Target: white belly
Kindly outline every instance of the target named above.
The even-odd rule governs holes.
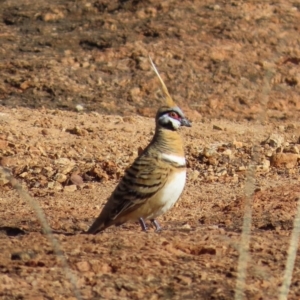
[[[174,174],[171,179],[167,182],[160,192],[154,197],[156,198],[152,200],[156,203],[152,206],[157,208],[148,216],[147,215],[147,219],[153,219],[163,214],[173,207],[181,195],[185,185],[186,179],[186,170],[183,171],[175,174]]]

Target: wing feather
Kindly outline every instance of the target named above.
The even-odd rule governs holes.
[[[139,207],[160,190],[166,183],[169,171],[169,168],[159,160],[149,156],[143,155],[136,160],[131,167],[127,169],[124,176],[113,193],[108,204],[113,208],[110,212],[114,212],[110,216],[111,219],[115,219],[119,216],[124,215]],[[143,168],[138,168],[142,161]]]
[[[160,159],[148,153],[144,153],[134,161],[134,162],[125,172],[124,176],[121,180],[108,200],[99,216],[92,225],[88,231],[88,233],[96,233],[114,224],[120,224],[119,219],[137,209],[145,203],[150,198],[158,192],[166,183],[170,169],[170,165],[165,163]]]

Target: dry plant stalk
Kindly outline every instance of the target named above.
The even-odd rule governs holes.
[[[244,299],[244,294],[247,271],[247,265],[250,258],[249,249],[251,235],[252,213],[252,207],[253,197],[255,189],[255,181],[256,161],[258,157],[258,153],[254,144],[253,149],[252,161],[250,162],[248,170],[246,175],[245,190],[245,204],[243,222],[242,228],[241,241],[239,247],[239,255],[237,271],[237,275],[235,291],[235,300],[240,300]],[[264,84],[262,92],[262,97],[261,101],[262,109],[258,119],[263,122],[266,116],[266,109],[269,95],[270,91],[270,85],[272,74],[272,70],[267,70],[264,79]]]
[[[239,251],[239,256],[237,272],[237,276],[235,292],[235,300],[240,300],[244,298],[245,281],[246,279],[247,265],[249,258],[249,247],[251,234],[252,212],[252,199],[254,194],[255,184],[255,165],[253,162],[249,167],[249,169],[247,173],[247,177],[245,187],[245,204],[242,231],[241,239],[240,244],[238,249]]]
[[[278,300],[286,300],[288,296],[291,283],[294,266],[295,261],[297,253],[299,241],[300,231],[300,198],[298,198],[297,210],[294,221],[293,225],[293,229],[289,246],[288,253],[283,280],[283,282],[280,288]]]
[[[0,167],[0,171],[1,175],[9,181],[13,188],[17,191],[21,198],[28,202],[29,204],[35,212],[43,229],[43,230],[47,237],[53,249],[55,254],[59,259],[62,265],[65,272],[66,277],[71,284],[74,295],[78,300],[82,299],[79,291],[76,285],[77,280],[76,277],[71,270],[64,255],[62,250],[58,241],[54,236],[52,231],[46,219],[46,217],[42,209],[36,200],[29,195],[23,188],[21,184],[14,178],[10,170],[1,166]]]

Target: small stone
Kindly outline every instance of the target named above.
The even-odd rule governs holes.
[[[216,130],[224,131],[225,130],[224,127],[222,127],[218,125],[213,125],[213,129]]]
[[[210,166],[214,166],[218,165],[219,162],[217,156],[212,156],[214,157],[209,157],[208,160],[208,162]]]
[[[296,145],[292,145],[292,146],[285,147],[283,150],[284,153],[292,153],[299,154],[299,149]]]
[[[264,144],[269,144],[271,147],[276,148],[280,147],[284,142],[284,137],[278,134],[274,134],[274,133],[270,135],[263,143]]]
[[[62,184],[58,182],[54,182],[53,189],[56,191],[61,191],[63,188]]]
[[[24,82],[20,84],[20,88],[23,90],[25,90],[32,86],[33,83],[29,81],[24,81]]]
[[[79,104],[78,103],[75,107],[78,112],[85,110],[84,109],[83,105]]]
[[[299,160],[299,156],[298,154],[290,153],[275,153],[271,158],[271,165],[275,167],[284,167],[288,169],[294,168],[297,164],[298,158]]]
[[[130,116],[124,116],[123,119],[123,121],[127,123],[134,124],[135,122],[134,118]]]
[[[37,255],[34,252],[29,250],[29,251],[16,252],[11,254],[11,260],[18,260],[27,261],[35,257]]]
[[[272,150],[268,150],[265,154],[267,157],[271,157],[273,155],[273,151]]]
[[[190,277],[179,275],[178,275],[174,278],[176,279],[183,284],[188,286],[192,283],[192,279]]]
[[[77,186],[75,185],[68,185],[70,186],[65,186],[64,188],[64,192],[73,192],[77,190]]]
[[[181,227],[184,229],[191,229],[191,228],[190,224],[186,223]]]
[[[67,174],[72,171],[72,170],[74,166],[74,164],[69,164],[71,165],[62,166],[60,169],[60,173],[65,174]]]
[[[126,125],[128,126],[123,126],[121,130],[125,132],[132,132],[134,129],[134,127],[130,125]]]
[[[33,156],[40,156],[40,154],[41,154],[39,149],[36,147],[30,146],[28,149],[28,150],[32,157]]]
[[[11,166],[15,164],[16,164],[16,158],[15,158],[11,156],[7,156],[2,158],[0,164],[2,165],[0,166],[7,167]]]
[[[42,17],[43,21],[47,22],[52,21],[54,21],[64,18],[64,14],[61,10],[60,12],[57,8],[57,10],[54,11],[56,12],[47,12],[42,15]]]
[[[0,140],[0,149],[3,150],[7,148],[8,146],[8,142],[4,140]]]
[[[66,132],[68,132],[72,134],[80,136],[84,136],[88,135],[88,131],[84,129],[77,126],[74,126],[76,127],[70,129],[66,129]]]
[[[287,125],[287,130],[292,130],[296,129],[296,125],[292,123],[291,123]]]
[[[44,128],[44,129],[41,130],[41,133],[45,136],[49,134],[49,131],[48,130]]]
[[[9,181],[2,173],[1,171],[0,176],[0,186],[3,186],[9,183]]]
[[[54,178],[57,182],[62,183],[67,181],[67,177],[66,175],[61,173],[57,173]]]
[[[232,155],[232,150],[230,149],[226,149],[222,154],[226,156],[231,157]]]
[[[23,178],[27,177],[29,173],[28,172],[24,172],[20,174],[19,177]]]
[[[142,59],[139,59],[138,66],[141,70],[145,70],[143,71],[149,70],[149,63],[148,59],[144,58],[140,58]]]
[[[54,185],[55,182],[51,181],[52,182],[48,182],[47,186],[49,189],[53,189]]]
[[[194,170],[191,174],[191,180],[194,181],[199,177],[200,172],[198,170]]]
[[[270,161],[266,159],[264,159],[263,161],[263,165],[262,163],[264,170],[265,170],[269,169],[270,165]]]
[[[71,163],[70,159],[66,158],[58,158],[60,159],[56,159],[54,162],[54,164],[59,165],[66,165],[71,164]]]
[[[66,174],[70,172],[74,168],[75,162],[70,160],[67,158],[59,158],[54,161],[54,164],[58,166],[58,173]]]
[[[246,167],[242,165],[238,167],[237,170],[238,171],[245,171],[246,169]]]
[[[219,176],[217,177],[223,176],[227,174],[227,170],[225,169],[220,170],[219,173],[218,171],[216,175]]]
[[[112,270],[111,266],[109,264],[105,263],[103,263],[101,267],[101,272],[106,273],[110,273]]]
[[[268,172],[270,167],[270,161],[266,159],[264,159],[261,165],[258,166],[257,165],[256,170],[261,171]]]
[[[232,178],[232,182],[235,183],[239,182],[239,178],[237,174],[234,174]]]
[[[54,173],[55,172],[52,167],[48,166],[47,166],[43,168],[42,172],[46,175],[48,176],[46,177],[51,177]]]
[[[33,174],[40,174],[42,170],[42,168],[40,167],[33,167],[32,171],[30,172]]]
[[[131,89],[130,92],[130,96],[131,100],[135,102],[139,102],[141,100],[140,93],[141,92],[139,87],[135,87]]]
[[[77,269],[81,272],[88,272],[90,269],[91,268],[89,262],[86,261],[82,261],[77,263],[76,264]]]
[[[202,153],[204,157],[208,158],[216,155],[217,153],[215,149],[214,148],[210,148],[206,147],[204,148]]]
[[[210,56],[210,58],[212,61],[217,63],[220,62],[224,61],[225,57],[225,54],[221,51],[212,51],[209,56]]]
[[[47,156],[47,155],[44,149],[42,148],[44,147],[39,146],[37,147],[41,154],[41,155],[46,156]]]
[[[236,149],[244,147],[243,146],[243,142],[235,141],[233,141],[232,145],[233,143],[233,145]]]
[[[214,182],[217,178],[216,176],[209,174],[206,178],[206,180],[210,182]]]

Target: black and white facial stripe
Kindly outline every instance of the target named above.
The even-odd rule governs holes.
[[[191,123],[185,118],[183,113],[180,108],[176,106],[177,107],[167,109],[163,111],[160,111],[157,116],[157,120],[160,125],[168,129],[173,130],[177,130],[180,126],[184,126],[191,127]]]

